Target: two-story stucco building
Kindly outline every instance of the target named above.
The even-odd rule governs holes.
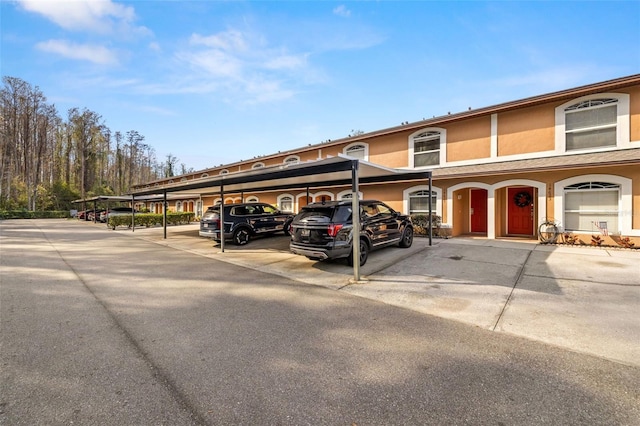
[[[432,194],[428,193],[428,186],[401,182],[363,185],[359,189],[361,198],[380,199],[404,213],[426,213],[429,201],[444,225],[450,227],[453,236],[471,234],[491,238],[514,237],[537,238],[539,224],[548,219],[556,221],[563,230],[586,238],[594,234],[603,235],[612,245],[621,237],[630,237],[640,246],[640,74],[460,113],[443,116],[323,143],[308,145],[289,151],[224,165],[182,176],[142,184],[133,189],[154,188],[161,190],[165,184],[295,162],[301,163],[343,154],[386,167],[405,170],[431,170],[433,178]],[[350,196],[350,187],[326,187],[309,194],[305,191],[249,193],[225,195],[225,203],[256,200],[277,204],[283,210],[297,211],[309,202]],[[170,210],[195,211],[197,216],[208,206],[221,201],[213,197],[197,196],[171,202]],[[148,203],[147,208],[160,213],[163,203]]]

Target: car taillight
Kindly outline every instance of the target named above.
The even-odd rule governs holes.
[[[334,238],[343,227],[345,225],[341,224],[330,224],[328,228],[328,235]]]
[[[216,225],[217,229],[220,229],[220,219],[216,219],[212,222]]]

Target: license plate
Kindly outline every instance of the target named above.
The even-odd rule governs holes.
[[[302,229],[301,232],[301,236],[304,237],[308,237],[310,234],[310,230],[308,229]]]

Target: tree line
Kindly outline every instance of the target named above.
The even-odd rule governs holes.
[[[122,132],[109,129],[101,115],[86,108],[70,108],[65,118],[61,117],[54,105],[49,103],[40,89],[19,78],[3,76],[0,105],[0,210],[67,210],[73,207],[72,200],[100,195],[122,195],[127,193],[134,184],[191,172],[183,163],[178,170],[178,158],[169,153],[163,163],[157,160],[154,148],[145,142],[145,137],[136,130]]]

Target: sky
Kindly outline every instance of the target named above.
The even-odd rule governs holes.
[[[199,170],[346,137],[354,131],[366,133],[449,113],[466,111],[640,73],[640,1],[226,1],[0,0],[1,37],[0,66],[2,75],[20,78],[40,89],[65,120],[69,108],[87,108],[100,114],[111,132],[137,130],[155,150],[159,163],[171,154],[187,167]]]

